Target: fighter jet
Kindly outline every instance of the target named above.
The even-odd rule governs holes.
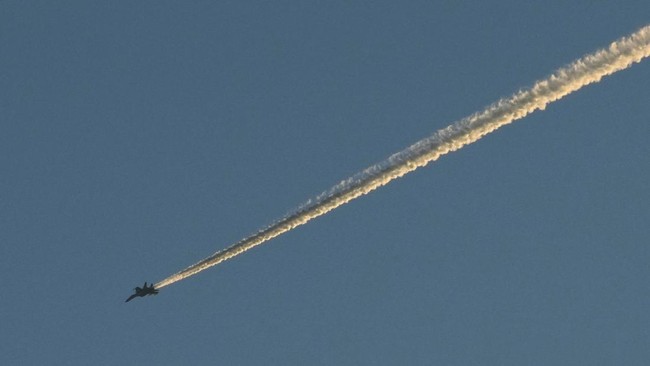
[[[135,290],[135,294],[131,295],[125,302],[128,302],[136,297],[143,297],[149,295],[154,295],[158,294],[159,290],[154,288],[154,285],[147,286],[147,282],[145,282],[143,288],[137,287],[133,290]]]

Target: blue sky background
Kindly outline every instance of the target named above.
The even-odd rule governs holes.
[[[0,13],[0,364],[82,365],[203,364],[244,365],[453,365],[646,364],[650,358],[649,227],[650,62],[642,63],[584,89],[519,122],[241,256],[162,290],[160,295],[123,303],[135,285],[158,281],[256,231],[341,180],[449,124],[648,23],[650,2],[591,1],[483,1],[341,2],[1,1]]]

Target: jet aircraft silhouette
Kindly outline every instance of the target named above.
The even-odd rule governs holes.
[[[135,290],[135,294],[132,295],[124,302],[128,302],[136,297],[143,297],[149,295],[157,295],[159,291],[158,289],[155,289],[153,283],[149,286],[147,286],[147,282],[145,282],[143,288],[137,287],[133,290]]]

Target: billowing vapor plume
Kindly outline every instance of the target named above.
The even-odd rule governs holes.
[[[543,110],[549,104],[589,84],[597,82],[603,77],[624,69],[650,55],[650,26],[647,26],[629,36],[616,41],[607,48],[588,55],[558,70],[546,79],[537,82],[529,89],[518,92],[508,98],[502,99],[483,110],[459,121],[418,142],[404,150],[340,183],[284,218],[254,234],[167,278],[156,284],[157,289],[181,280],[238,255],[250,249],[303,224],[416,169],[436,160],[441,156],[478,140],[487,134],[503,126],[521,118],[536,110]]]

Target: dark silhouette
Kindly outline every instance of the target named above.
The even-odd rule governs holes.
[[[153,283],[149,286],[147,286],[147,282],[145,282],[143,288],[137,287],[133,290],[135,290],[135,294],[131,295],[125,302],[128,302],[136,297],[143,297],[149,295],[154,295],[158,294],[159,290],[155,289]]]

